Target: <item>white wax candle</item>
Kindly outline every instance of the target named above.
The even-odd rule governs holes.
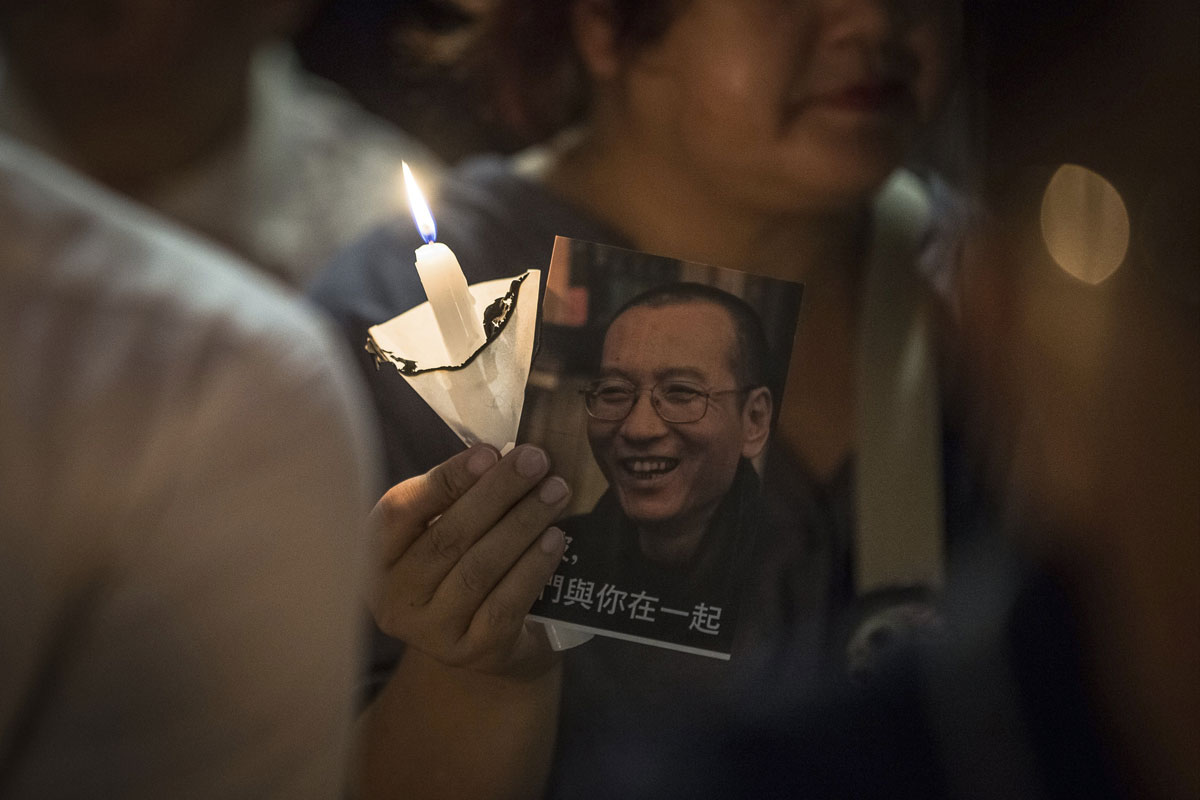
[[[426,293],[445,346],[450,364],[460,364],[485,343],[482,319],[476,314],[474,303],[458,260],[448,246],[436,242],[436,226],[428,206],[407,164],[402,162],[403,177],[416,225],[426,244],[416,250],[416,269]]]
[[[474,303],[465,278],[456,256],[445,244],[433,242],[417,248],[415,265],[429,301],[451,364],[459,364],[486,342],[480,316],[476,314]]]

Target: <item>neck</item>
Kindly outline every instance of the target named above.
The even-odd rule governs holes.
[[[692,262],[732,268],[764,276],[805,282],[810,286],[832,280],[842,282],[857,272],[869,214],[866,204],[854,208],[774,211],[753,207],[725,195],[696,175],[676,168],[669,161],[627,137],[590,133],[563,139],[553,147],[542,178],[554,192],[591,212],[626,236],[639,249]]]

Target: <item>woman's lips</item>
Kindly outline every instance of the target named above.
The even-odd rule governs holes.
[[[803,105],[867,113],[883,113],[904,109],[916,104],[908,85],[900,81],[885,82],[856,84],[829,91],[815,93],[809,96]]]

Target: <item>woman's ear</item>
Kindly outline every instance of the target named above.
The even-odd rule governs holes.
[[[611,79],[620,72],[620,56],[617,45],[611,5],[607,0],[576,0],[571,11],[571,26],[576,48],[591,79],[596,80]]]
[[[769,436],[773,413],[772,393],[765,386],[750,390],[742,410],[743,437],[742,456],[747,459],[754,459],[763,452]]]

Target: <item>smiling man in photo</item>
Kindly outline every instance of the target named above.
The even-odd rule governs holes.
[[[641,554],[658,564],[678,567],[688,564],[698,552],[713,517],[738,475],[765,447],[771,419],[771,393],[765,378],[765,339],[754,311],[731,295],[702,285],[677,284],[655,289],[634,299],[614,318],[605,337],[600,375],[586,393],[589,441],[594,455],[626,517],[636,526]]]
[[[562,522],[570,542],[556,595],[562,610],[599,615],[575,620],[581,624],[619,624],[626,638],[667,638],[702,650],[705,638],[721,635],[721,611],[732,611],[758,511],[760,480],[751,462],[764,452],[774,415],[767,342],[758,314],[740,298],[704,284],[670,283],[644,292],[623,305],[606,329],[598,375],[583,392],[588,418],[587,433],[592,452],[610,487],[590,512]],[[638,599],[647,605],[639,616]]]

